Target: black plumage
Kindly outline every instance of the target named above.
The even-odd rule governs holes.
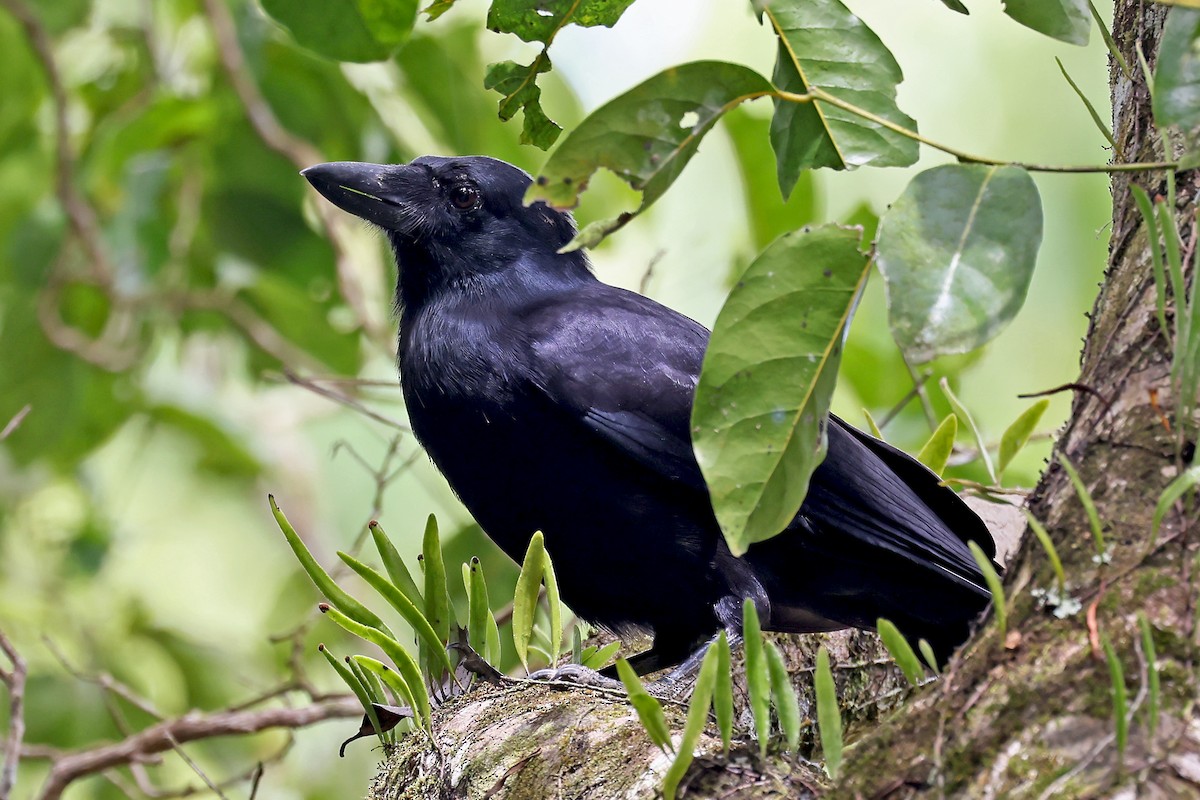
[[[723,625],[735,625],[743,597],[756,600],[766,629],[799,632],[874,626],[878,616],[891,618],[909,638],[926,638],[943,658],[961,641],[990,596],[965,542],[972,539],[994,556],[992,537],[977,516],[930,472],[908,456],[831,416],[827,457],[812,478],[809,495],[788,530],[737,558],[728,551],[717,525],[689,437],[690,408],[709,332],[702,325],[641,295],[604,284],[593,276],[584,252],[558,253],[575,231],[570,215],[522,200],[531,179],[515,167],[493,159],[422,157],[407,165],[321,164],[303,174],[330,202],[383,228],[398,259],[399,368],[411,425],[430,457],[483,529],[510,557],[520,560],[533,533],[541,529],[555,564],[564,601],[581,617],[619,631],[635,627],[653,631],[654,647],[635,663],[642,672],[675,664]]]

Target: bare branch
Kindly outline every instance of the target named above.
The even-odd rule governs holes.
[[[325,387],[321,386],[306,378],[300,376],[291,370],[285,367],[283,371],[284,378],[289,382],[307,389],[312,392],[353,409],[373,420],[389,426],[406,434],[411,434],[411,429],[402,423],[372,410],[353,398]]]
[[[0,800],[8,800],[15,783],[25,730],[24,717],[24,692],[27,673],[27,664],[8,638],[0,630],[0,648],[12,664],[12,671],[5,673],[3,682],[7,685],[9,696],[9,730],[5,741],[3,764],[0,768]]]
[[[64,754],[54,762],[39,795],[39,800],[58,800],[69,785],[76,780],[120,766],[136,763],[156,754],[173,749],[183,743],[222,736],[251,734],[274,728],[296,729],[330,719],[351,718],[362,715],[362,707],[352,695],[337,695],[297,708],[277,708],[254,711],[221,711],[208,714],[191,712],[181,717],[158,723],[118,742]]]
[[[17,412],[9,421],[0,432],[0,441],[7,439],[20,425],[31,410],[32,404],[27,404]]]

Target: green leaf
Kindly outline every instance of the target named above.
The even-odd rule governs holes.
[[[1049,404],[1049,399],[1043,398],[1027,409],[1006,429],[1001,438],[998,461],[998,474],[1002,475],[1013,458],[1025,446]]]
[[[1179,2],[1177,6],[1170,9],[1162,34],[1153,85],[1152,96],[1154,117],[1159,126],[1178,125],[1188,132],[1200,122],[1200,107],[1196,104],[1200,98],[1200,56],[1195,48],[1200,31],[1200,8],[1195,3]],[[1184,155],[1184,160],[1194,161],[1196,157],[1194,151]],[[1144,71],[1148,73],[1149,69],[1142,58]],[[1189,141],[1189,150],[1194,149],[1194,142]]]
[[[721,735],[724,756],[728,757],[732,739],[734,719],[732,677],[732,661],[730,645],[725,631],[721,631],[716,642],[711,646],[717,649],[716,684],[714,690],[713,705],[719,731]]]
[[[569,24],[574,24],[584,27],[613,26],[633,0],[540,0],[534,4],[526,0],[493,0],[487,16],[487,26],[490,30],[515,34],[527,42],[550,42],[560,29]]]
[[[540,103],[541,89],[536,83],[536,75],[549,71],[551,67],[549,59],[543,52],[528,65],[522,65],[513,61],[507,61],[489,64],[484,79],[484,88],[496,91],[502,95],[498,111],[500,118],[505,121],[512,119],[518,111],[522,111],[524,119],[521,140],[525,144],[531,144],[543,150],[548,149],[557,139],[563,129],[545,115]]]
[[[941,0],[942,3],[948,8],[960,14],[968,15],[969,11],[965,5],[959,0]]]
[[[363,706],[365,714],[370,721],[381,743],[385,743],[383,730],[375,710],[372,704],[373,699],[369,694],[364,681],[347,665],[333,655],[324,644],[319,644],[318,649],[341,678],[355,695]]]
[[[889,321],[894,338],[910,362],[921,363],[943,354],[968,352],[987,342],[1012,320],[1025,300],[1042,234],[1042,215],[1039,194],[1029,174],[1020,168],[959,164],[936,167],[918,174],[881,219],[876,256],[887,289]]]
[[[671,735],[661,706],[657,699],[647,693],[641,681],[626,660],[622,658],[616,661],[618,675],[625,686],[628,697],[651,741],[664,752],[672,751]]]
[[[478,558],[473,557],[469,565],[463,564],[466,578],[469,608],[468,617],[468,642],[488,663],[495,663],[500,654],[489,652],[487,645],[487,634],[491,610],[482,565]]]
[[[799,95],[822,92],[915,133],[917,123],[896,106],[896,86],[904,79],[898,63],[872,30],[838,0],[772,0],[763,10],[780,41],[773,82],[779,89]],[[844,169],[866,166],[908,166],[918,159],[918,142],[848,109],[817,100],[803,103],[776,97],[770,137],[776,156],[779,185],[787,197],[803,170],[821,167]]]
[[[1049,559],[1056,576],[1057,592],[1060,602],[1066,598],[1066,581],[1063,565],[1051,538],[1043,525],[1026,508],[1025,515],[1030,526]]]
[[[1067,43],[1082,46],[1088,43],[1091,21],[1087,0],[1004,0],[1005,13],[1020,24],[1053,38]]]
[[[1194,465],[1189,468],[1172,480],[1158,498],[1152,520],[1151,537],[1149,548],[1153,549],[1157,542],[1159,532],[1163,521],[1174,504],[1188,492],[1200,484],[1200,465]]]
[[[449,639],[451,613],[448,586],[436,517],[430,513],[423,536],[422,551],[424,570],[424,584],[425,616],[440,642],[441,649]]]
[[[774,536],[793,518],[807,491],[809,477],[824,456],[826,416],[837,373],[844,335],[870,267],[867,258],[858,251],[859,230],[827,226],[810,231],[796,231],[777,240],[750,265],[731,293],[716,321],[697,388],[692,417],[694,447],[725,537],[733,554],[742,555],[751,543]]]
[[[972,416],[950,388],[946,377],[942,377],[939,381],[939,386],[958,418],[963,420],[974,439],[980,455],[992,484],[997,485],[999,481],[984,439]]]
[[[1107,635],[1102,634],[1101,639],[1110,674],[1111,694],[1113,702],[1113,710],[1118,770],[1121,766],[1128,738],[1127,692],[1122,664],[1112,644]]]
[[[545,573],[544,566],[545,551],[543,534],[539,531],[534,534],[529,543],[516,584],[513,606],[512,621],[512,632],[515,650],[522,665],[528,673],[528,657],[529,645],[532,635],[541,581]]]
[[[1147,192],[1135,184],[1130,183],[1130,190],[1141,213],[1146,227],[1146,235],[1149,247],[1151,270],[1153,276],[1156,293],[1156,317],[1161,331],[1165,334],[1170,331],[1165,313],[1166,295],[1166,277],[1162,247],[1157,221],[1157,215]]]
[[[550,666],[556,665],[559,659],[563,637],[562,610],[558,584],[549,551],[543,553],[543,578],[546,589],[546,595],[549,612],[550,629],[549,633],[550,643]]]
[[[774,89],[764,77],[742,65],[704,60],[674,67],[653,77],[594,111],[575,128],[552,154],[526,195],[527,204],[540,200],[557,208],[573,208],[596,169],[607,168],[643,195],[637,211],[606,222],[606,233],[617,229],[653,203],[670,186],[697,149],[700,141],[723,114],[745,101],[770,94]]]
[[[1056,61],[1064,78],[1085,107],[1094,124],[1108,142],[1118,160],[1124,160],[1124,155],[1120,145],[1116,142],[1108,125],[1102,118],[1090,100],[1071,77],[1060,59],[1056,57]]]
[[[375,628],[360,624],[331,606],[322,603],[321,610],[337,624],[349,632],[379,647],[382,652],[392,660],[409,691],[414,712],[420,715],[427,729],[431,727],[431,709],[428,695],[420,669],[409,653],[391,636]]]
[[[580,663],[584,666],[593,669],[599,669],[607,664],[610,659],[619,649],[621,644],[620,641],[615,641],[599,648],[585,648],[583,652],[583,656]]]
[[[1094,540],[1097,556],[1102,559],[1107,556],[1107,548],[1103,531],[1103,526],[1093,499],[1087,488],[1070,459],[1063,453],[1058,453],[1058,459],[1074,488],[1086,513]]]
[[[1153,112],[1156,123],[1160,126],[1176,125],[1188,131],[1200,124],[1200,54],[1196,49],[1196,42],[1200,34],[1200,9],[1174,7],[1169,10],[1162,35],[1154,79]]]
[[[999,639],[1003,646],[1007,633],[1007,604],[1002,582],[990,558],[976,542],[968,541],[968,546],[984,578],[992,597],[992,605],[999,630]]]
[[[389,637],[394,636],[380,618],[343,590],[336,583],[315,559],[277,504],[272,494],[268,496],[269,504],[273,515],[285,538],[306,573],[320,592],[333,606],[346,615],[357,624],[377,629]]]
[[[832,780],[837,780],[842,760],[843,740],[842,723],[835,685],[832,675],[828,652],[823,644],[818,649],[814,679],[819,731],[826,770]]]
[[[793,686],[782,655],[773,642],[766,642],[765,650],[772,689],[773,702],[781,729],[785,736],[789,750],[794,753],[798,751],[802,720],[798,697]]]
[[[941,478],[953,449],[958,428],[956,415],[951,413],[941,422],[917,455],[917,459]]]
[[[452,7],[456,0],[434,0],[427,6],[421,12],[427,14],[427,21],[431,22],[437,19]]]
[[[423,612],[418,609],[406,595],[374,569],[345,552],[338,551],[337,556],[388,602],[413,628],[422,646],[431,654],[437,654],[437,661],[447,673],[453,673],[453,666],[445,649],[445,640],[440,638]]]
[[[425,608],[425,603],[416,583],[399,553],[382,527],[377,521],[372,520],[368,526],[372,538],[389,579],[408,599],[416,608]]]
[[[877,621],[877,631],[885,647],[893,658],[910,685],[917,686],[925,675],[925,670],[910,644],[893,622],[880,617]]]
[[[923,638],[918,639],[918,649],[922,658],[931,671],[940,676],[940,671],[937,658],[929,642]]]
[[[390,688],[399,702],[415,709],[415,705],[408,685],[397,673],[382,662],[370,657],[362,655],[356,655],[351,658],[367,673],[378,677]]]
[[[712,696],[716,682],[716,675],[719,657],[716,648],[709,648],[703,660],[690,702],[685,726],[676,753],[676,757],[668,769],[663,780],[663,790],[664,800],[674,800],[679,785],[686,773],[694,756],[695,749],[707,723]]]
[[[770,688],[769,667],[766,661],[765,650],[757,610],[752,600],[748,598],[744,600],[743,615],[744,657],[747,689],[754,720],[755,735],[758,741],[760,757],[765,756],[770,733]]]
[[[880,428],[872,415],[868,409],[864,408],[862,410],[871,433],[874,437],[884,442],[884,437]]]
[[[318,2],[299,2],[295,0],[262,0],[263,9],[273,18],[288,29],[300,45],[322,56],[342,61],[367,62],[385,59],[406,40],[412,29],[417,13],[417,0],[322,0]]]

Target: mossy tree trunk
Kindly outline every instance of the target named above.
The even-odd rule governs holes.
[[[1075,466],[1096,505],[1110,557],[1100,558],[1085,508],[1056,456],[1031,501],[1031,512],[1045,524],[1065,567],[1069,594],[1081,603],[1078,612],[1060,617],[1043,600],[1056,581],[1049,557],[1032,536],[1025,540],[1007,570],[1008,636],[1002,641],[996,624],[989,624],[943,677],[903,699],[895,673],[879,663],[879,650],[868,636],[842,633],[824,637],[834,650],[851,747],[840,784],[831,787],[818,767],[769,758],[762,763],[747,749],[731,761],[698,759],[688,780],[688,797],[910,796],[1023,797],[1200,796],[1200,724],[1195,713],[1198,656],[1195,507],[1172,509],[1154,542],[1150,524],[1160,491],[1184,468],[1192,446],[1181,447],[1170,378],[1171,345],[1158,324],[1146,229],[1128,188],[1134,180],[1153,196],[1165,194],[1165,175],[1116,176],[1112,183],[1114,207],[1109,262],[1085,344],[1072,416],[1055,449]],[[372,794],[382,800],[406,797],[651,797],[668,759],[652,747],[622,697],[547,687],[522,687],[473,693],[441,711],[437,749],[414,737],[386,763]],[[1137,44],[1153,65],[1167,8],[1140,0],[1117,0],[1113,32],[1133,74],[1111,68],[1115,134],[1128,161],[1157,161],[1164,153],[1151,122],[1149,91],[1138,65]],[[1189,171],[1177,177],[1177,225],[1190,252],[1200,177]],[[1128,741],[1118,754],[1111,669],[1101,643],[1107,639],[1124,671]],[[809,693],[811,657],[818,637],[793,638],[788,646],[797,688]],[[1151,731],[1151,665],[1141,637],[1139,613],[1150,623],[1161,687],[1157,728]],[[669,721],[681,725],[682,709],[669,706]]]

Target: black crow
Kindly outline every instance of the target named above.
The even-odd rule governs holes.
[[[411,426],[432,460],[486,533],[513,559],[520,561],[534,531],[543,531],[565,602],[582,618],[619,632],[639,629],[653,632],[653,647],[632,661],[642,674],[679,663],[723,626],[737,631],[744,597],[755,600],[765,629],[799,633],[874,626],[878,617],[890,618],[910,639],[926,638],[942,660],[960,643],[991,595],[965,542],[973,540],[994,557],[993,538],[978,517],[930,471],[902,452],[830,416],[827,457],[814,473],[807,499],[786,531],[734,558],[722,538],[688,434],[691,407],[709,330],[649,298],[598,281],[583,251],[558,252],[576,233],[572,217],[540,203],[522,204],[530,177],[506,162],[483,157],[424,157],[402,166],[341,162],[312,166],[302,173],[331,203],[384,229],[398,262],[399,370]]]

